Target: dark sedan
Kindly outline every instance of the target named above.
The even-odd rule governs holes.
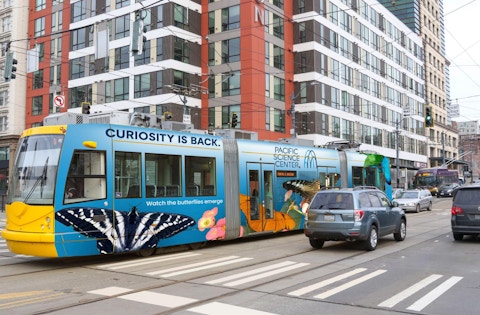
[[[455,183],[451,183],[453,184],[442,185],[439,189],[437,193],[437,196],[438,198],[443,197],[449,197],[453,196],[453,192],[458,188],[460,187],[460,185]]]

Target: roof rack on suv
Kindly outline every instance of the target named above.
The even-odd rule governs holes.
[[[368,189],[381,190],[378,187],[374,186],[356,186],[352,189],[355,190]]]

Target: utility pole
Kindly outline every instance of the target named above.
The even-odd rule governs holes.
[[[399,188],[400,184],[400,177],[399,158],[399,123],[400,123],[398,119],[397,118],[396,127],[396,132],[395,130],[396,136],[395,148],[396,152],[396,184],[397,184],[396,188]]]

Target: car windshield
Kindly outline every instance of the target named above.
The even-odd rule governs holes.
[[[449,184],[441,186],[442,189],[449,189],[455,187],[455,185],[453,184]]]
[[[400,196],[400,198],[411,199],[417,199],[418,197],[418,192],[403,192]]]

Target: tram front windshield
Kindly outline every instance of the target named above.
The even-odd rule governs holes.
[[[15,201],[22,202],[28,204],[45,205],[49,205],[53,204],[56,177],[61,148],[64,137],[63,135],[32,135],[21,139],[19,145],[13,169],[12,180],[8,193],[7,202],[11,203]]]

